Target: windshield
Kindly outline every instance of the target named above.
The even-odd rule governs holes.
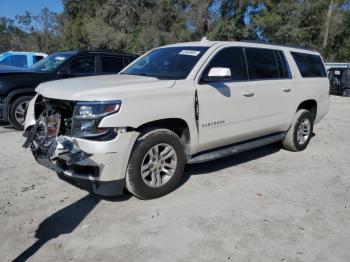
[[[183,46],[181,47],[174,47],[162,48],[151,51],[150,53],[122,72],[121,74],[135,75],[155,77],[159,79],[170,79],[174,80],[181,79],[185,79],[198,61],[209,47],[189,47]]]
[[[75,54],[74,52],[65,53],[57,53],[50,55],[31,66],[29,69],[42,72],[53,72],[67,59]]]
[[[3,65],[8,65],[9,63],[9,55],[5,53],[1,53],[0,56],[0,64]]]
[[[0,53],[0,62],[5,58],[5,54],[4,53]]]

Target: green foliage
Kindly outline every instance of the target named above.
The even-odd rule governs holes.
[[[211,40],[222,40],[226,41],[250,39],[258,39],[275,43],[304,46],[314,48],[322,52],[327,60],[350,61],[350,0],[314,0],[310,1],[302,0],[295,1],[289,0],[282,1],[278,0],[257,1],[253,0],[63,0],[64,9],[63,13],[58,15],[44,8],[37,16],[28,12],[24,14],[17,16],[15,20],[0,18],[0,51],[9,49],[24,50],[33,50],[51,52],[59,50],[114,49],[136,52],[143,52],[158,46],[175,42],[196,41],[206,36]]]
[[[274,0],[266,3],[264,8],[257,14],[253,18],[253,23],[261,34],[261,37],[271,42],[276,43],[302,46],[314,48],[322,52],[327,60],[343,59],[343,55],[340,55],[340,49],[350,50],[349,42],[344,41],[346,36],[350,32],[350,28],[342,22],[345,16],[349,16],[350,10],[345,7],[350,1],[334,1],[326,0],[301,1],[303,0],[295,1],[290,0],[282,1],[278,1]]]

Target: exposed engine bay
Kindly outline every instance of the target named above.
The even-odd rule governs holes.
[[[75,172],[74,167],[75,163],[84,161],[87,163],[80,163],[87,166],[95,164],[88,160],[87,159],[90,155],[82,151],[69,139],[71,132],[72,119],[74,108],[74,103],[69,101],[54,100],[39,97],[35,105],[35,115],[37,120],[34,126],[25,132],[26,140],[23,146],[25,148],[30,148],[36,160],[41,164],[57,172],[63,172],[68,171]],[[98,167],[93,167],[83,171],[89,171],[86,175],[98,176]]]
[[[71,130],[72,120],[74,109],[74,102],[68,101],[59,100],[43,98],[44,97],[38,97],[35,106],[35,116],[37,120],[40,124],[41,130],[40,131],[49,136],[67,135],[71,135]]]

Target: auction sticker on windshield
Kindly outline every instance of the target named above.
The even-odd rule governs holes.
[[[183,55],[196,56],[200,54],[200,51],[190,50],[183,50],[178,54]]]

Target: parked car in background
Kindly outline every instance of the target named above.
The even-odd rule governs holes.
[[[328,75],[330,82],[331,86],[330,87],[330,93],[334,95],[350,96],[350,64],[348,63],[327,63],[326,66],[328,71]]]
[[[47,56],[48,55],[43,53],[29,52],[20,52],[8,51],[10,52],[5,52],[0,54],[0,67],[3,66],[13,66],[23,68],[28,68],[37,62],[41,60]]]
[[[350,66],[350,63],[325,63],[326,70],[338,68],[346,68]]]
[[[73,51],[55,53],[39,61],[28,69],[8,68],[5,70],[0,71],[0,120],[5,121],[9,121],[13,127],[19,130],[23,129],[23,125],[25,117],[25,112],[29,102],[35,94],[35,88],[41,83],[53,80],[76,77],[109,74],[116,74],[137,57],[136,55],[117,52],[103,51],[85,51],[81,52]]]
[[[314,125],[322,120],[329,108],[329,83],[323,61],[318,52],[305,49],[273,45],[242,42],[221,42],[203,41],[170,45],[152,50],[131,64],[116,76],[100,76],[62,80],[42,84],[36,89],[39,94],[30,102],[25,122],[27,139],[24,146],[31,148],[34,156],[39,163],[54,170],[61,179],[101,195],[120,195],[125,188],[138,197],[144,199],[159,197],[175,189],[182,176],[185,164],[212,160],[280,141],[285,149],[299,152],[306,148],[313,134]]]

